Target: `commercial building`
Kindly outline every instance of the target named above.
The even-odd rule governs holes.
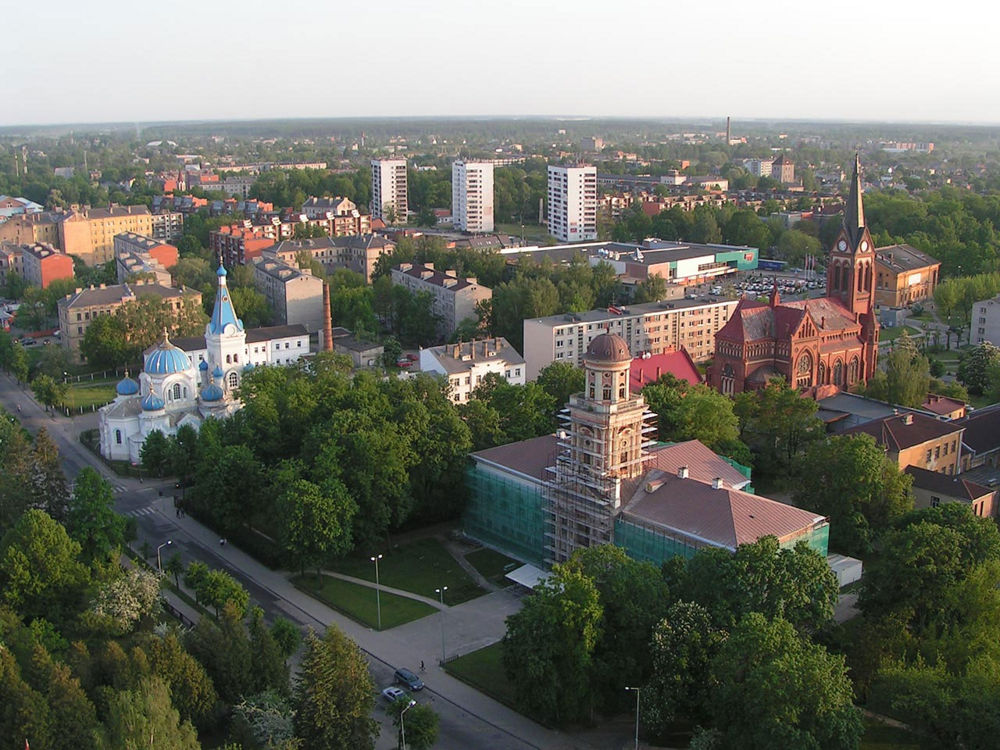
[[[548,229],[550,234],[563,242],[573,242],[597,239],[597,169],[593,166],[562,167],[549,165],[548,170]]]
[[[540,370],[552,362],[565,361],[579,367],[591,342],[603,333],[610,332],[623,338],[631,351],[641,354],[658,355],[668,351],[684,349],[695,363],[711,357],[714,350],[714,335],[727,323],[737,306],[737,301],[708,296],[702,299],[666,301],[556,315],[525,320],[523,324],[525,357],[529,382],[536,379]]]
[[[371,216],[381,220],[387,224],[405,223],[408,213],[407,180],[407,164],[405,159],[372,159],[371,163],[372,177],[372,189]]]
[[[845,389],[868,381],[875,373],[877,359],[879,322],[874,310],[875,297],[874,280],[875,252],[864,216],[859,163],[857,159],[841,230],[828,260],[827,296],[799,301],[781,302],[776,283],[768,304],[742,298],[729,321],[715,336],[715,357],[707,376],[708,383],[727,395],[764,388],[772,377],[781,377],[798,389],[815,393],[827,386]]]
[[[697,441],[668,445],[654,443],[649,436],[656,431],[642,396],[632,392],[628,378],[632,357],[623,339],[613,334],[603,334],[592,341],[584,359],[585,391],[570,397],[560,434],[540,437],[473,453],[467,476],[470,495],[462,522],[465,534],[527,563],[546,566],[566,560],[576,549],[614,543],[634,558],[659,565],[673,556],[691,557],[698,549],[714,547],[733,551],[739,546],[773,534],[785,548],[803,541],[825,557],[830,529],[827,518],[753,494],[748,470],[719,457]]]
[[[782,155],[773,161],[771,169],[771,177],[785,185],[790,185],[795,183],[795,169],[794,162]]]
[[[902,470],[912,466],[949,475],[959,474],[961,464],[960,457],[965,427],[962,421],[952,422],[933,418],[919,413],[908,412],[872,420],[846,430],[844,434],[864,433],[872,436],[878,444],[884,447],[890,460]]]
[[[36,243],[21,246],[23,275],[24,279],[30,284],[45,289],[56,279],[72,279],[74,275],[74,265],[71,257],[47,244]]]
[[[988,342],[1000,346],[1000,294],[996,298],[975,302],[972,307],[969,340],[970,344],[977,345]]]
[[[114,235],[128,232],[146,236],[152,236],[152,215],[146,206],[110,206],[106,208],[93,208],[75,209],[65,213],[59,223],[59,246],[65,253],[80,258],[89,265],[104,263],[114,258]]]
[[[455,229],[474,233],[494,231],[494,172],[492,163],[457,161],[452,163],[452,209],[453,225]]]
[[[150,275],[160,284],[168,287],[171,283],[171,276],[169,271],[179,260],[179,250],[173,245],[134,233],[124,233],[115,236],[114,241],[117,280],[121,283],[140,275]]]
[[[427,291],[432,297],[432,311],[439,319],[437,333],[443,338],[451,335],[462,320],[476,316],[476,307],[478,303],[492,298],[492,290],[479,284],[475,277],[459,278],[450,270],[439,271],[435,269],[433,263],[418,264],[402,263],[391,270],[392,283],[403,286],[415,294]]]
[[[102,316],[114,314],[122,305],[137,301],[142,297],[151,296],[166,301],[175,315],[182,311],[185,305],[201,305],[202,293],[188,288],[178,289],[144,280],[115,285],[102,285],[85,289],[80,289],[58,301],[57,305],[61,342],[75,362],[81,362],[79,345],[91,322]]]
[[[449,386],[449,396],[456,403],[467,403],[473,392],[487,374],[494,373],[502,377],[511,384],[524,385],[526,370],[524,358],[502,337],[492,338],[426,348],[420,351],[419,360],[420,369],[425,372],[435,372],[445,376]]]
[[[940,261],[907,244],[878,247],[875,252],[876,286],[875,301],[877,305],[891,307],[906,307],[916,302],[932,299],[939,279]]]
[[[257,289],[263,293],[274,311],[275,322],[281,325],[301,324],[310,333],[318,331],[322,328],[324,320],[323,299],[323,281],[306,270],[301,270],[296,266],[279,260],[261,257],[254,261],[254,282]]]
[[[669,241],[650,238],[637,245],[628,243],[608,243],[588,253],[590,265],[606,262],[613,267],[619,277],[628,282],[638,283],[656,275],[673,284],[694,285],[715,281],[720,277],[743,271],[757,270],[759,260],[759,249],[746,246],[732,246],[717,244],[707,245]]]

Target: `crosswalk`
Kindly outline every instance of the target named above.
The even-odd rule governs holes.
[[[151,507],[144,507],[135,509],[124,511],[124,515],[137,518],[141,516],[147,516],[156,514],[156,510]]]

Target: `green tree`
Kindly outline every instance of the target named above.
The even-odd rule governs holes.
[[[184,567],[182,557],[179,552],[176,552],[170,556],[164,566],[164,570],[174,577],[175,586],[179,588],[180,585],[179,580],[180,575],[184,572]]]
[[[158,429],[150,432],[145,439],[140,450],[140,458],[144,467],[155,476],[162,476],[171,463],[171,445],[164,433]]]
[[[306,637],[306,648],[294,694],[296,736],[302,739],[308,748],[373,748],[378,731],[377,724],[371,719],[375,692],[366,661],[358,647],[335,626],[329,626],[321,639],[311,630]]]
[[[750,750],[780,747],[823,748],[830,750],[853,750],[858,747],[863,728],[859,711],[853,704],[853,694],[843,657],[828,654],[823,647],[802,639],[791,625],[780,618],[770,621],[760,613],[753,612],[744,616],[732,631],[713,663],[712,713],[721,735],[721,747]]]
[[[968,389],[971,394],[982,395],[989,392],[992,384],[990,377],[991,369],[1000,364],[1000,348],[989,342],[985,342],[972,349],[962,357],[958,369],[958,378]]]
[[[8,366],[9,370],[19,383],[23,383],[27,382],[29,373],[29,367],[28,358],[24,347],[20,344],[14,344],[11,349],[10,360]]]
[[[550,578],[537,587],[522,609],[507,619],[507,631],[502,643],[502,659],[504,670],[514,687],[518,702],[522,709],[546,722],[561,725],[589,719],[593,708],[593,693],[589,679],[594,649],[600,637],[601,608],[598,591],[592,580],[581,573],[556,565]]]
[[[643,387],[643,394],[650,408],[658,417],[659,437],[660,441],[675,441],[698,440],[714,451],[730,455],[738,460],[747,458],[747,449],[739,441],[739,422],[734,412],[732,400],[707,386],[689,383],[668,373],[655,382]]]
[[[394,724],[397,728],[397,747],[403,748],[402,737],[402,724],[405,719],[405,735],[406,743],[405,747],[414,750],[428,750],[433,747],[438,737],[439,727],[439,716],[430,706],[418,703],[411,708],[407,708],[411,699],[405,696],[395,701],[387,710],[392,716]],[[402,711],[406,709],[405,717],[401,719]]]
[[[44,696],[29,685],[23,678],[18,664],[12,651],[8,648],[0,648],[0,719],[0,736],[14,742],[25,740],[36,743],[36,746],[47,747],[53,728],[48,704]]]
[[[556,399],[548,393],[537,383],[518,385],[509,383],[498,373],[489,373],[483,377],[481,384],[474,389],[472,397],[482,400],[491,406],[500,416],[500,428],[504,437],[504,442],[513,442],[551,433],[555,428]]]
[[[13,417],[0,410],[0,487],[0,532],[4,532],[14,525],[25,509],[39,501],[32,491],[33,466],[32,449],[27,438],[27,434]]]
[[[632,301],[637,304],[662,300],[667,297],[667,283],[660,274],[653,274],[648,276],[636,285]]]
[[[99,316],[88,326],[80,343],[80,352],[91,365],[109,368],[115,368],[126,365],[137,359],[137,351],[128,344],[124,320],[117,316]]]
[[[201,750],[196,731],[189,721],[182,721],[178,712],[172,704],[170,690],[164,681],[156,677],[142,679],[134,690],[120,691],[109,699],[108,715],[99,745],[104,750],[131,750],[142,747],[155,747],[159,750]]]
[[[832,548],[848,554],[866,558],[879,535],[887,531],[895,521],[913,508],[913,499],[910,490],[912,479],[887,458],[884,451],[870,435],[833,436],[810,444],[800,458],[793,500],[800,507],[807,508],[830,518]]]
[[[252,694],[255,680],[253,673],[253,655],[246,630],[241,619],[241,611],[234,602],[227,602],[222,608],[216,624],[210,617],[202,617],[197,624],[186,636],[185,644],[189,652],[204,667],[221,699],[231,704],[238,702],[241,696]]]
[[[561,409],[568,402],[571,395],[584,392],[585,378],[583,369],[566,362],[554,362],[540,370],[536,383],[540,387],[553,398],[557,409]]]
[[[816,401],[803,396],[781,379],[772,379],[763,390],[737,394],[733,409],[740,422],[741,438],[750,448],[755,457],[754,466],[762,473],[770,477],[788,476],[792,463],[801,450],[811,441],[820,438],[824,433],[823,422],[816,417],[817,405]]]
[[[233,304],[247,328],[254,328],[271,324],[273,317],[273,311],[266,297],[260,292],[252,288],[238,287],[231,289],[231,296]]]
[[[43,426],[37,433],[31,450],[30,465],[30,491],[32,498],[32,505],[43,510],[56,521],[63,523],[67,518],[69,494],[57,447]]]
[[[123,543],[125,523],[123,518],[113,510],[114,498],[111,485],[92,468],[86,466],[77,476],[67,518],[67,528],[71,537],[80,544],[82,559],[87,561],[108,560]]]
[[[249,641],[254,664],[252,672],[253,684],[252,689],[254,693],[273,691],[280,695],[287,695],[289,690],[289,673],[281,650],[273,634],[264,621],[262,608],[254,607],[250,610],[248,626]]]
[[[886,374],[885,389],[885,399],[890,403],[910,407],[919,407],[926,399],[930,384],[930,371],[928,359],[920,354],[911,338],[904,332],[896,341],[890,354],[886,357],[885,370]]]
[[[41,374],[34,378],[31,384],[32,390],[38,400],[44,405],[49,408],[55,407],[64,403],[68,391],[68,387],[65,383],[58,381],[47,375]]]

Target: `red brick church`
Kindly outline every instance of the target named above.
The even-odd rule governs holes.
[[[776,286],[768,303],[742,298],[729,320],[717,333],[714,361],[707,375],[707,382],[727,394],[763,388],[771,378],[782,377],[801,390],[814,394],[823,386],[835,386],[846,389],[858,382],[866,382],[875,373],[879,327],[874,311],[873,272],[875,261],[874,247],[864,217],[859,161],[856,157],[849,198],[844,213],[843,226],[830,253],[827,274],[827,297],[781,303]]]

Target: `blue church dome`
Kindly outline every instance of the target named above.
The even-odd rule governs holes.
[[[131,396],[139,393],[140,387],[137,381],[127,376],[117,383],[116,388],[117,394],[123,396]]]
[[[207,371],[208,369],[208,361],[203,359],[199,364],[199,370],[203,372]]]
[[[164,331],[164,340],[146,358],[144,368],[146,373],[154,375],[163,375],[186,371],[191,367],[191,363],[185,352],[172,344],[167,337],[166,331]]]
[[[203,402],[216,402],[221,401],[224,397],[224,392],[217,384],[212,383],[202,389],[200,395]]]
[[[216,365],[212,373],[213,378],[220,378],[224,375],[223,371],[219,365]]]
[[[145,411],[155,411],[163,409],[165,405],[164,401],[152,391],[144,397],[141,403],[141,408]]]

